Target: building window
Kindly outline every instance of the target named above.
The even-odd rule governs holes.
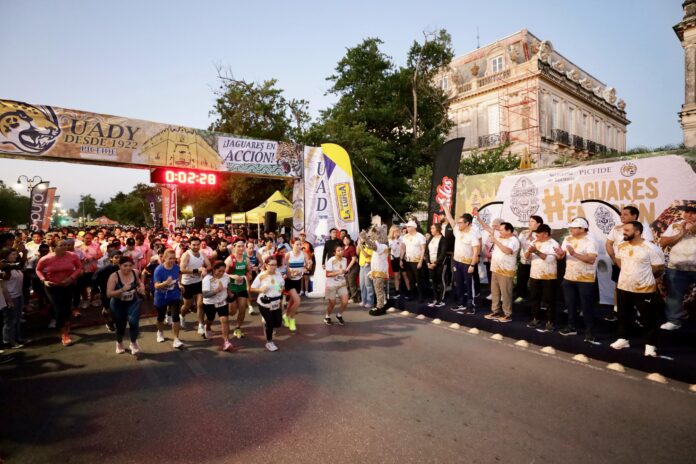
[[[448,88],[448,78],[449,77],[445,76],[440,80],[440,86],[442,90],[446,91]]]
[[[576,131],[575,122],[575,111],[573,107],[569,105],[568,112],[568,125],[567,123],[569,133],[575,135],[577,135]]]
[[[488,134],[497,134],[500,130],[500,126],[499,109],[498,104],[494,104],[487,107],[488,112]]]
[[[501,55],[491,59],[491,73],[495,73],[499,72],[503,70],[503,56]]]
[[[559,101],[555,99],[552,100],[552,105],[550,115],[550,126],[551,130],[559,128]]]

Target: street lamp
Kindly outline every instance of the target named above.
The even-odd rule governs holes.
[[[193,218],[193,211],[192,206],[188,205],[187,205],[181,211],[186,223],[187,226],[189,221],[189,220]]]
[[[17,183],[13,185],[17,191],[21,190],[24,182],[26,183],[28,192],[31,198],[31,194],[34,188],[41,190],[46,188],[45,184],[40,176],[34,176],[31,178],[25,175],[20,175],[17,180]]]

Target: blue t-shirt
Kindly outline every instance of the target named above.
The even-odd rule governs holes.
[[[164,265],[159,265],[155,270],[153,274],[153,282],[156,284],[164,282],[171,276],[172,282],[169,288],[155,288],[154,299],[154,305],[157,306],[164,306],[163,305],[181,300],[181,294],[178,280],[180,272],[179,265],[175,264],[171,269],[167,269]]]

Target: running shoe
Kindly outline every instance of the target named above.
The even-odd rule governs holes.
[[[157,343],[161,343],[165,342],[165,340],[164,333],[161,331],[157,331],[156,338]]]
[[[186,326],[185,319],[183,315],[181,315],[180,318],[180,329],[182,330],[186,330]]]
[[[455,312],[462,312],[467,308],[463,305],[457,305],[452,307],[449,309]]]
[[[498,318],[497,317],[497,322],[506,323],[513,321],[511,316],[502,316]]]
[[[197,331],[198,334],[205,338],[206,333],[204,325],[199,323]]]
[[[19,349],[24,347],[24,344],[17,342],[18,343],[13,343],[9,345],[8,349]]]
[[[230,352],[234,350],[234,346],[229,340],[225,340],[223,344],[222,350]]]
[[[332,325],[333,323],[330,317],[331,316],[325,316],[324,321],[325,324],[328,325]]]
[[[107,329],[107,331],[111,333],[115,332],[115,326],[113,322],[107,322],[105,325]]]
[[[474,307],[470,307],[466,309],[465,314],[470,315],[475,315],[476,311]]]
[[[655,346],[646,344],[644,352],[644,356],[649,357],[657,357],[656,348]]]
[[[206,328],[205,329],[204,334],[204,338],[208,339],[212,339],[213,338],[213,334],[212,331],[211,331]]]
[[[174,349],[180,349],[184,347],[185,346],[183,342],[180,339],[176,338],[175,338],[172,345]]]
[[[442,301],[438,301],[440,302],[436,302],[435,307],[440,308],[440,307],[444,307],[446,304]]]
[[[266,343],[265,346],[268,351],[273,352],[278,350],[278,348],[273,341],[270,341]]]
[[[244,338],[244,334],[241,329],[242,328],[235,328],[232,335],[238,339]]]
[[[504,315],[501,314],[496,312],[492,312],[483,316],[486,319],[493,320],[498,319]]]
[[[618,350],[631,347],[630,346],[630,344],[628,340],[623,338],[620,338],[611,344],[610,343],[611,348]]]
[[[250,303],[248,313],[250,315],[258,315],[259,313],[257,309],[252,305]]]
[[[173,322],[172,319],[171,315],[167,315],[166,314],[164,323],[168,325],[172,325]]]
[[[596,341],[595,337],[594,336],[590,334],[586,334],[583,341],[594,345],[600,345],[600,342]]]
[[[519,304],[523,302],[524,301],[525,301],[523,297],[517,297],[514,301],[514,303]]]
[[[345,325],[345,322],[341,315],[336,315],[336,317],[338,324],[342,326]]]
[[[427,304],[428,307],[436,307],[434,306],[438,303],[436,302],[438,301],[434,300]]]
[[[295,318],[288,318],[288,327],[291,333],[292,332],[296,332],[296,322]]]
[[[289,319],[286,314],[283,314],[282,319],[282,323],[283,327],[289,328]]]
[[[575,328],[569,327],[567,327],[559,331],[559,334],[563,336],[577,335],[577,331]]]
[[[134,342],[131,342],[129,347],[132,355],[136,356],[137,355],[142,352],[141,351],[141,350],[137,342],[138,341]]]
[[[71,339],[69,335],[63,335],[61,338],[61,342],[63,346],[72,346],[74,343]]]
[[[528,328],[537,329],[540,327],[540,321],[534,318],[534,319],[531,320],[527,325]]]
[[[125,353],[125,350],[122,343],[118,342],[116,342],[116,348],[115,350],[116,354],[121,354]]]

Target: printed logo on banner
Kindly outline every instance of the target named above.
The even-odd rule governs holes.
[[[538,190],[534,183],[527,177],[522,177],[514,184],[511,194],[511,204],[510,209],[518,218],[522,222],[526,222],[529,220],[530,216],[535,214],[539,207]]]
[[[610,210],[603,206],[599,206],[595,211],[594,215],[595,219],[595,223],[598,228],[605,234],[609,234],[614,226],[615,226],[615,222],[613,218],[613,215]]]
[[[451,178],[447,176],[443,176],[440,184],[436,189],[436,197],[435,199],[436,203],[440,205],[440,211],[444,211],[445,208],[449,210],[451,209],[452,196],[454,188],[454,182]]]
[[[48,106],[37,106],[15,101],[0,100],[0,153],[15,154],[42,155],[52,147],[61,132],[58,119],[53,109]]]
[[[339,217],[346,222],[351,222],[354,220],[354,216],[351,191],[349,183],[339,183],[335,185],[336,200]]]
[[[636,174],[638,169],[637,165],[632,162],[628,162],[623,165],[620,169],[621,174],[626,177],[631,177]]]

